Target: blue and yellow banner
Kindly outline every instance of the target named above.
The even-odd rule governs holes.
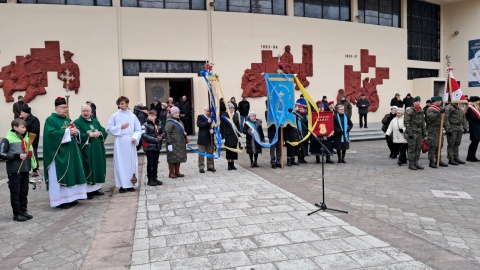
[[[295,115],[287,112],[289,108],[294,109],[294,74],[269,74],[265,73],[264,76],[267,87],[267,102],[268,106],[267,121],[267,127],[273,124],[284,127],[288,124],[294,127],[296,127]]]

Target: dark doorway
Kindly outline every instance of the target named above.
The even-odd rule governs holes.
[[[192,83],[191,79],[169,79],[170,95],[176,102],[180,103],[183,96],[186,96],[188,101],[190,101],[191,107],[192,109],[189,123],[183,123],[191,126],[191,131],[188,135],[195,135],[195,112],[193,104],[194,104],[192,87]]]

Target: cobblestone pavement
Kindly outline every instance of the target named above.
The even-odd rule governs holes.
[[[438,248],[450,251],[463,257],[465,261],[470,261],[471,269],[480,269],[480,208],[478,207],[480,198],[480,163],[473,163],[436,169],[428,168],[427,154],[422,154],[419,164],[426,166],[425,170],[411,171],[404,165],[399,167],[395,160],[388,158],[389,152],[385,141],[353,142],[346,156],[347,164],[325,164],[325,172],[327,201],[333,199],[343,207],[348,206],[354,216],[366,215],[434,244]],[[309,191],[318,195],[322,193],[321,180],[321,164],[315,164],[315,158],[311,156],[306,159],[310,163],[281,170],[262,171],[261,175],[290,191],[296,186],[304,187],[307,192],[301,190],[297,195],[301,196]],[[460,155],[463,160],[466,156],[466,151],[470,141],[464,136],[460,150]],[[269,161],[266,155],[262,159],[260,166],[269,168]],[[446,143],[443,148],[442,157],[446,157]],[[363,230],[361,223],[352,222],[356,226]],[[382,239],[384,235],[375,235]],[[332,160],[337,161],[336,154]],[[254,172],[258,169],[248,169]]]
[[[211,269],[300,269],[432,269],[386,243],[328,213],[306,216],[313,205],[239,166],[237,171],[227,171],[225,159],[216,163],[217,173],[199,174],[195,155],[189,154],[187,164],[182,164],[181,171],[187,175],[183,178],[168,179],[165,170],[160,175],[166,180],[163,186],[151,187],[143,185],[140,191],[131,269],[170,269],[174,270]],[[163,155],[160,159],[161,164],[166,161]]]
[[[91,200],[83,200],[75,207],[65,210],[50,207],[48,193],[43,183],[40,189],[30,189],[28,198],[29,202],[28,206],[30,214],[35,217],[31,220],[21,223],[13,221],[5,166],[5,162],[0,162],[0,169],[0,269],[11,269],[16,265],[16,269],[78,269],[82,263],[100,223],[103,214],[111,196],[111,191],[114,185],[113,180],[107,181],[102,190],[107,194],[99,196]],[[112,179],[112,159],[108,157],[107,179]]]

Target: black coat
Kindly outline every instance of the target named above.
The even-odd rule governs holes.
[[[142,141],[141,141],[143,148],[145,152],[152,151],[160,151],[162,147],[162,144],[163,140],[158,140],[157,136],[161,134],[164,139],[165,137],[164,129],[163,127],[163,123],[157,119],[156,118],[157,131],[155,132],[154,124],[150,121],[145,122],[142,126],[142,130],[143,128],[144,132],[142,135]]]
[[[413,98],[409,98],[405,97],[403,100],[403,103],[405,107],[405,109],[413,106]]]
[[[150,110],[156,110],[157,112],[157,116],[159,115],[161,110],[162,110],[161,108],[161,104],[159,101],[156,106],[153,102],[150,106]],[[163,123],[165,123],[164,121]]]
[[[251,135],[249,131],[250,127],[245,123],[243,129],[243,133],[247,134],[246,135],[246,149],[248,154],[255,154],[262,153],[262,147],[258,144],[254,138],[253,133]],[[261,141],[265,141],[265,137],[263,131],[262,124],[261,120],[257,119],[253,124],[257,127],[259,137],[260,137]]]
[[[235,147],[235,149],[238,145],[238,140],[234,130],[226,121],[222,119],[221,123],[220,128],[222,139],[226,139],[224,145],[228,147]],[[234,113],[232,117],[233,117],[233,122],[237,128],[238,130],[239,124],[239,119],[238,114]],[[227,118],[228,118],[228,114],[226,111],[223,115]]]
[[[165,110],[163,109],[161,110],[159,115],[157,115],[157,117],[162,123],[166,123],[168,111],[166,108]]]
[[[480,118],[474,113],[470,107],[469,107],[466,113],[466,118],[469,124],[470,136],[470,140],[480,140]]]
[[[298,131],[297,128],[293,127],[289,124],[284,127],[283,132],[284,137],[284,141],[295,142],[301,141],[300,140],[300,136]]]
[[[179,113],[184,115],[184,118],[191,118],[191,114],[192,112],[191,108],[191,104],[189,100],[183,102],[181,102],[179,106],[180,111],[181,112]]]
[[[35,139],[32,144],[33,149],[34,148],[38,148],[39,140],[40,136],[41,126],[38,118],[34,116],[31,114],[30,114],[23,120],[27,123],[26,130],[29,133],[35,133],[36,135]]]
[[[267,135],[270,142],[274,139],[276,131],[275,125],[273,124],[271,124],[268,128],[268,135]],[[280,135],[281,129],[279,126],[278,131],[278,141],[280,141]]]
[[[344,122],[344,117],[347,117],[347,123],[348,127],[347,128],[347,132],[349,133],[353,126],[353,124],[349,116],[345,114],[335,114],[334,119],[334,145],[335,149],[340,150],[348,150],[349,148],[349,142],[346,141],[342,142],[342,135],[344,134],[340,126],[341,125],[343,126]],[[342,124],[340,124],[338,120],[337,115],[339,116],[341,123]]]
[[[142,110],[147,110],[147,107],[145,106],[139,107],[141,106],[134,106],[134,113],[137,117],[137,118],[142,125],[147,121],[148,115],[143,112]]]
[[[370,106],[370,102],[365,98],[361,98],[357,101],[356,106],[357,108],[358,106],[358,110],[359,114],[367,114],[368,112],[368,107]],[[361,105],[365,105],[364,107]]]
[[[243,100],[239,102],[238,106],[238,110],[241,116],[247,116],[249,112],[250,108],[250,103],[247,101],[243,101]]]
[[[382,122],[383,126],[382,127],[382,131],[385,132],[386,132],[390,123],[396,116],[396,114],[389,113],[385,115],[381,122]]]
[[[226,107],[224,103],[225,102],[220,102],[220,115],[223,115],[226,111]]]
[[[198,132],[198,137],[197,144],[206,146],[210,145],[213,140],[213,134],[210,134],[211,125],[205,117],[204,115],[198,115],[196,124],[199,129]]]
[[[91,117],[93,118],[97,118],[96,113],[96,105],[94,103],[90,103],[91,111],[91,115],[92,113]]]
[[[398,99],[394,97],[394,98],[391,99],[390,106],[397,106],[399,108],[403,108],[403,104],[404,105],[402,100],[398,100]]]

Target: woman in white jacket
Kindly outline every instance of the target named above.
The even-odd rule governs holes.
[[[397,109],[396,113],[396,117],[391,121],[387,130],[385,134],[392,137],[394,143],[399,151],[399,155],[397,163],[400,166],[407,163],[406,153],[408,146],[407,141],[404,136],[406,129],[404,125],[404,109]]]

